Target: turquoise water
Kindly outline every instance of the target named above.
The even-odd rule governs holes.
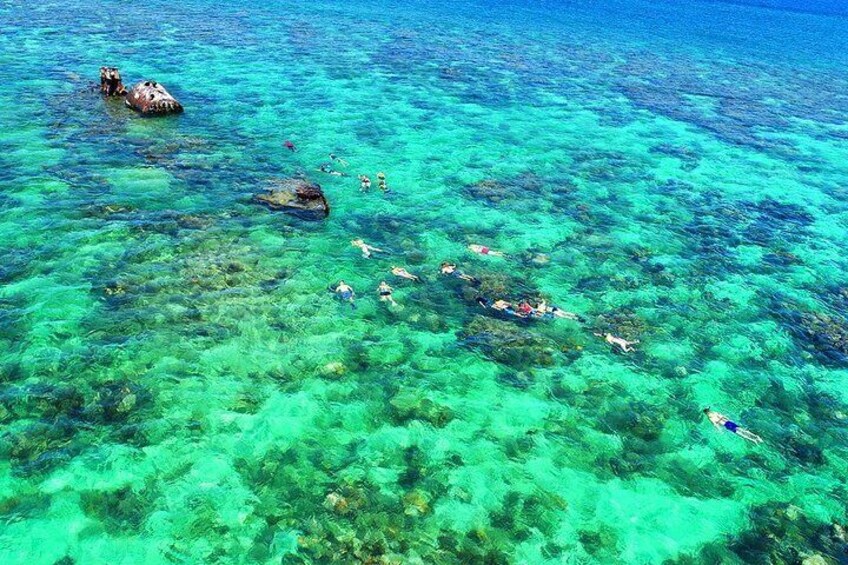
[[[848,414],[848,257],[848,25],[839,4],[603,1],[264,3],[260,6],[199,2],[47,2],[0,3],[0,563],[785,563],[845,563]],[[146,120],[90,90],[102,64],[120,67],[126,84],[148,78],[162,82],[187,108],[181,116]],[[311,223],[252,204],[250,197],[274,180],[298,174],[321,183],[333,209],[329,220]],[[587,320],[523,321],[493,316],[473,302],[480,291],[492,299],[545,298]],[[713,429],[700,410],[709,405],[765,438],[761,447]],[[446,259],[483,281],[477,289],[437,275]],[[326,287],[346,279],[359,292],[356,310],[334,300]],[[639,342],[631,355],[618,354],[592,333],[608,331]],[[315,171],[331,151],[348,160],[347,178]],[[388,252],[366,260],[348,242],[359,237]],[[380,280],[394,284],[397,308],[377,300]],[[423,276],[421,285],[391,278],[393,264]],[[472,242],[505,251],[505,259],[470,254]],[[376,190],[376,172],[386,171],[390,192]],[[359,192],[360,172],[375,180],[371,192]]]

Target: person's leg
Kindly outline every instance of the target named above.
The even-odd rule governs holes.
[[[751,432],[743,428],[737,428],[735,433],[741,437],[756,444],[758,444],[763,442],[762,438]]]

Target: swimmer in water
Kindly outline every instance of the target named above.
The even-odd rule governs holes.
[[[372,252],[384,252],[384,250],[375,247],[367,244],[361,239],[356,239],[351,241],[351,245],[361,250],[363,258],[371,258]]]
[[[388,191],[388,189],[386,181],[386,177],[385,173],[381,172],[377,172],[378,185],[379,189],[384,192]]]
[[[353,288],[345,283],[343,280],[340,280],[337,285],[333,292],[337,294],[341,300],[349,302],[354,309],[355,307],[355,293]]]
[[[365,175],[359,175],[360,185],[360,190],[363,192],[367,192],[371,187],[371,181],[369,177]]]
[[[585,321],[582,317],[575,313],[564,311],[557,307],[548,305],[545,300],[542,300],[535,309],[535,315],[540,317],[547,316],[578,321]]]
[[[746,440],[756,444],[761,444],[764,440],[752,432],[739,426],[724,415],[714,411],[706,407],[703,411],[716,429],[720,430],[725,429],[741,437]]]
[[[499,257],[504,257],[507,255],[502,252],[493,250],[486,246],[479,245],[475,244],[468,245],[468,249],[475,253],[483,255],[489,255]]]
[[[619,347],[622,352],[627,353],[635,351],[631,346],[639,343],[639,340],[633,341],[628,341],[622,338],[614,336],[610,333],[601,334],[595,333],[594,335],[598,337],[602,337],[606,342],[614,346]]]
[[[333,161],[344,167],[348,166],[349,163],[345,160],[339,157],[333,153],[329,153],[329,158]]]
[[[285,148],[289,149],[292,152],[296,152],[297,150],[294,144],[289,140],[285,140],[284,144],[283,144]]]
[[[324,173],[334,176],[342,177],[343,176],[347,176],[347,173],[342,172],[333,170],[331,163],[322,163],[317,170]]]
[[[378,287],[378,292],[381,301],[389,301],[392,305],[397,306],[397,302],[393,299],[392,294],[394,289],[383,280]]]
[[[492,303],[490,307],[495,310],[502,312],[506,314],[513,315],[521,317],[522,315],[516,311],[513,305],[509,302],[502,299],[500,299]]]
[[[401,267],[393,266],[391,268],[391,273],[396,276],[402,278],[414,281],[415,282],[420,282],[420,278],[416,275],[410,273]]]
[[[450,276],[463,280],[474,283],[479,282],[475,277],[465,274],[457,269],[457,265],[446,262],[443,262],[440,267],[440,271],[443,275]]]

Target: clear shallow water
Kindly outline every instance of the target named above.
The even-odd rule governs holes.
[[[259,8],[215,4],[7,3],[0,7],[0,282],[0,556],[7,563],[311,563],[798,562],[814,554],[844,563],[848,338],[846,273],[848,92],[845,19],[835,5],[758,7],[739,3],[608,2],[267,4]],[[473,303],[474,294],[435,275],[441,260],[455,260],[495,297],[541,296],[588,319],[526,325],[490,318]],[[120,67],[128,84],[147,77],[163,82],[188,110],[177,118],[143,120],[88,90],[102,63]],[[328,222],[310,224],[254,206],[249,199],[270,179],[300,172],[322,183],[334,209]],[[699,411],[709,404],[765,437],[762,448],[714,431]],[[394,263],[424,275],[426,285],[396,283],[397,310],[377,302],[375,288]],[[591,333],[608,329],[641,342],[635,355],[616,355]],[[361,295],[356,311],[334,302],[325,289],[344,277]],[[325,177],[314,170],[334,150],[350,162],[351,179]],[[387,172],[391,193],[359,193],[355,174]],[[347,242],[356,236],[392,252],[367,262]],[[507,260],[469,256],[464,246],[476,241],[510,253]],[[295,155],[281,149],[287,137],[301,148]]]

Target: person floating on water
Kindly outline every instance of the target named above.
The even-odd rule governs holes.
[[[517,307],[511,303],[502,299],[498,300],[493,303],[487,298],[483,296],[478,296],[475,300],[477,304],[484,308],[490,308],[503,313],[517,317],[526,319],[555,318],[561,318],[584,322],[586,320],[576,314],[564,311],[556,307],[548,306],[544,300],[535,308],[531,306],[527,300],[523,300]]]
[[[361,239],[356,239],[351,241],[351,245],[360,249],[364,258],[370,258],[373,252],[384,252],[384,250],[367,244]]]
[[[444,275],[453,277],[473,283],[478,283],[479,281],[475,277],[466,274],[458,270],[456,265],[448,262],[443,262],[440,267],[440,272]]]
[[[489,255],[499,257],[504,257],[507,255],[502,252],[493,250],[486,246],[475,244],[468,245],[468,249],[476,253],[483,255]]]
[[[526,318],[528,314],[525,314],[516,309],[516,307],[511,303],[503,299],[499,299],[490,305],[490,308],[508,315],[510,315],[521,318]]]
[[[565,311],[555,306],[549,306],[545,300],[542,300],[537,306],[535,310],[537,316],[541,317],[548,316],[572,320],[581,322],[585,321],[582,317],[574,313]]]
[[[391,273],[396,276],[402,278],[414,281],[415,282],[420,282],[420,277],[416,275],[410,273],[401,267],[393,266],[391,268]]]
[[[706,415],[715,428],[719,430],[725,429],[743,438],[756,444],[762,443],[763,439],[752,432],[739,426],[724,415],[717,412],[713,411],[709,407],[702,410]]]
[[[347,174],[343,172],[339,171],[333,170],[332,163],[322,163],[317,170],[324,173],[329,174],[333,176],[347,176]]]
[[[386,281],[382,281],[378,287],[378,292],[381,301],[389,301],[392,305],[397,306],[397,302],[393,299],[392,294],[394,289],[389,285],[388,285]]]
[[[355,292],[353,288],[345,283],[343,280],[340,280],[333,291],[333,292],[337,294],[341,300],[349,302],[354,309],[355,307]]]
[[[630,352],[635,351],[631,346],[639,343],[639,340],[633,341],[628,341],[622,338],[614,336],[610,333],[601,334],[595,333],[594,335],[598,337],[602,337],[606,342],[614,346],[619,347],[622,352],[626,353]]]
[[[378,185],[379,189],[384,192],[388,191],[388,189],[386,181],[386,177],[385,173],[381,172],[377,172]]]
[[[344,167],[348,166],[349,163],[345,160],[339,157],[333,153],[329,153],[329,157],[331,161],[335,162]]]
[[[359,175],[360,185],[360,190],[363,192],[367,192],[371,187],[371,181],[369,177],[365,175]]]
[[[289,140],[285,140],[284,144],[283,144],[285,148],[289,149],[292,153],[297,151],[297,149],[293,143]]]

